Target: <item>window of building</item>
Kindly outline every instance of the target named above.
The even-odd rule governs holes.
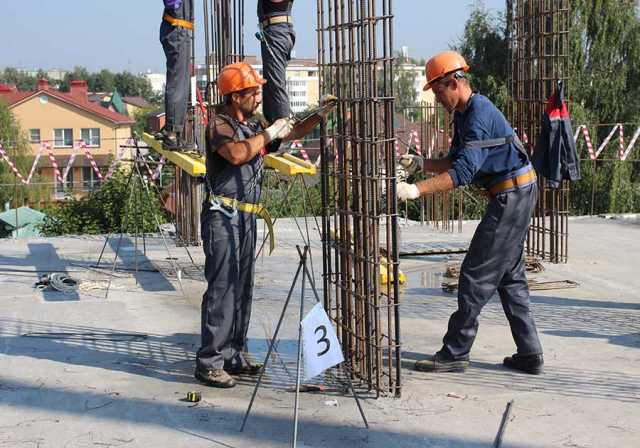
[[[86,128],[81,130],[81,138],[86,145],[92,147],[100,147],[100,128]]]
[[[54,129],[54,147],[73,147],[73,130],[65,128],[61,128],[57,129]]]
[[[30,143],[40,143],[41,141],[40,133],[40,129],[30,129],[29,132],[30,139]]]
[[[56,178],[55,195],[56,199],[63,199],[65,196],[65,191],[73,189],[74,177],[74,170],[72,167],[63,183]],[[60,173],[64,173],[66,167],[60,167]]]
[[[95,172],[91,166],[82,168],[82,187],[83,191],[91,191],[96,188],[100,185],[100,180]]]

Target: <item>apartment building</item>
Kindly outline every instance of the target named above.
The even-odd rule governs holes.
[[[89,101],[86,81],[72,81],[70,93],[60,92],[50,87],[47,80],[43,79],[38,82],[36,91],[19,91],[11,86],[0,85],[0,100],[5,101],[25,132],[29,139],[34,157],[41,150],[43,143],[49,144],[61,172],[64,172],[74,153],[78,154],[63,185],[56,179],[54,169],[47,153],[42,154],[39,164],[39,171],[44,179],[55,184],[54,199],[62,199],[66,188],[79,195],[95,186],[100,181],[89,161],[79,149],[79,142],[83,142],[89,149],[102,173],[106,171],[111,159],[116,155],[120,145],[124,144],[131,135],[131,127],[134,121],[130,118]]]

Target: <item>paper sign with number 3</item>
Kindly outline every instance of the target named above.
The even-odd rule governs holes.
[[[305,380],[308,380],[320,374],[326,370],[344,361],[342,351],[335,331],[328,316],[320,303],[317,303],[302,321],[304,356],[304,366]]]

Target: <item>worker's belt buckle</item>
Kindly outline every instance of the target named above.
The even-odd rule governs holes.
[[[530,185],[536,181],[537,177],[534,169],[532,167],[529,171],[505,180],[495,185],[488,189],[490,195],[493,199],[499,194],[506,191],[516,189]]]
[[[292,17],[287,15],[288,16],[277,16],[269,18],[261,22],[260,23],[260,28],[264,30],[266,28],[271,25],[282,23],[288,23],[293,24],[293,20]]]
[[[210,210],[215,211],[219,211],[228,218],[231,219],[238,215],[238,211],[236,202],[234,201],[232,205],[227,205],[219,198],[215,196],[212,196],[209,201],[210,205]]]
[[[187,29],[192,30],[194,29],[194,23],[187,20],[180,19],[173,17],[170,15],[165,13],[163,17],[163,19],[173,26]]]

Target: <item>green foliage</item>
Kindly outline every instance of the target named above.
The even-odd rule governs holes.
[[[403,68],[404,59],[397,55],[396,72],[396,78],[394,84],[395,104],[396,110],[402,110],[407,112],[408,118],[415,121],[417,118],[418,109],[414,109],[418,106],[418,93],[416,90],[415,85],[417,77],[417,72],[413,70]]]
[[[0,142],[11,160],[16,166],[21,174],[26,177],[32,165],[34,159],[27,139],[19,124],[5,103],[0,100]],[[23,185],[16,177],[12,170],[4,160],[0,159],[0,207],[9,202],[12,207],[18,207],[28,203],[34,203],[47,196],[46,188]],[[39,178],[35,175],[31,182],[37,183]]]
[[[278,182],[272,178],[267,178],[264,183],[262,193],[262,201],[268,209],[273,218],[286,217],[319,216],[321,209],[321,190],[319,184],[308,186],[308,197],[301,183],[298,180],[288,182]]]
[[[504,110],[508,103],[509,96],[506,82],[508,73],[508,60],[506,56],[508,51],[508,42],[506,36],[506,24],[504,15],[489,12],[482,1],[477,1],[465,25],[463,36],[454,48],[462,54],[470,67],[469,75],[473,88],[491,99],[499,108]]]
[[[6,67],[4,71],[0,72],[0,83],[12,85],[15,85],[19,90],[24,91],[35,90],[37,83],[37,78],[28,75],[28,74],[21,72],[14,68]],[[46,78],[46,74],[42,73],[42,78]]]
[[[570,94],[573,100],[591,113],[595,123],[631,122],[640,120],[640,102],[628,100],[640,96],[640,21],[636,13],[634,0],[572,0],[571,5],[573,14],[570,47]]]
[[[42,235],[49,236],[72,234],[98,234],[123,231],[127,233],[144,232],[156,232],[157,228],[154,216],[158,218],[161,223],[166,221],[159,197],[150,186],[150,200],[148,200],[143,187],[135,175],[131,181],[131,185],[127,189],[128,172],[118,171],[97,190],[91,192],[87,198],[77,199],[70,197],[60,204],[52,206],[45,210],[47,217],[41,226]]]

